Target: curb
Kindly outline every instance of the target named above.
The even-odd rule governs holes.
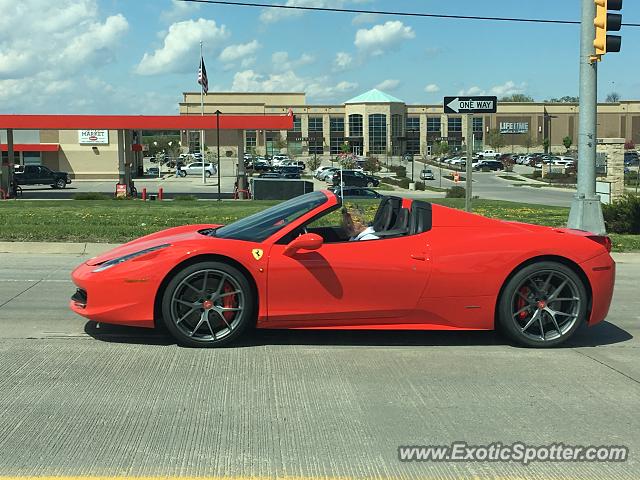
[[[119,246],[121,244],[93,243],[73,243],[51,242],[0,242],[0,253],[15,254],[60,254],[84,256],[86,255],[95,256]]]

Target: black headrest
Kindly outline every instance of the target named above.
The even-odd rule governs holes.
[[[419,201],[413,201],[412,206],[409,224],[409,234],[413,235],[425,232],[431,230],[432,226],[432,206],[430,203]]]
[[[389,229],[395,222],[397,213],[401,207],[402,199],[398,197],[386,197],[382,199],[373,221],[371,224],[375,231],[381,231]]]
[[[395,223],[391,229],[395,230],[402,229],[407,229],[409,221],[409,211],[405,208],[401,208],[398,213]]]

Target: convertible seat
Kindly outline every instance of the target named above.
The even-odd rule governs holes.
[[[407,235],[409,232],[409,221],[410,217],[409,210],[405,208],[401,208],[396,216],[396,220],[394,224],[391,229],[380,231],[376,231],[375,234],[381,238],[385,238],[390,237]]]

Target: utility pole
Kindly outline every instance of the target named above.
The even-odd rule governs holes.
[[[467,114],[467,123],[466,144],[467,148],[466,171],[465,205],[465,209],[468,213],[472,211],[472,167],[473,145],[473,118],[472,114]]]
[[[599,234],[606,234],[600,198],[595,191],[596,182],[595,168],[597,137],[597,62],[592,59],[594,52],[594,41],[596,30],[594,23],[594,19],[596,15],[596,5],[593,0],[582,0],[581,42],[580,53],[579,123],[578,160],[578,169],[577,190],[572,202],[568,223],[569,228],[584,230]]]

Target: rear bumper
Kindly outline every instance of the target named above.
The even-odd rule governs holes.
[[[592,302],[590,315],[588,321],[588,325],[594,325],[604,320],[608,313],[612,299],[615,281],[615,262],[607,252],[582,263],[581,266],[588,278],[591,286],[592,294]]]

